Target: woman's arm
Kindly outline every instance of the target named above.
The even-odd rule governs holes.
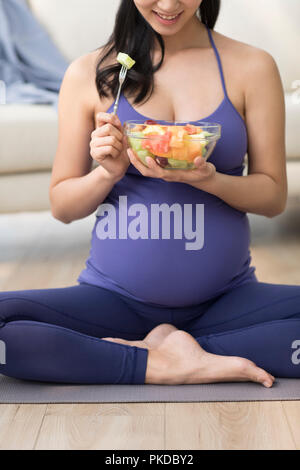
[[[245,97],[246,123],[249,141],[248,152],[248,176],[232,176],[216,172],[213,177],[201,182],[191,185],[215,195],[238,210],[263,215],[271,218],[283,212],[286,206],[287,198],[287,185],[285,139],[285,107],[283,87],[277,66],[273,58],[265,51],[254,49],[248,58],[244,72],[247,82]]]
[[[94,119],[94,104],[91,98],[91,89],[94,72],[90,54],[73,61],[66,71],[60,92],[58,112],[59,116],[59,136],[58,145],[53,167],[49,193],[52,215],[59,220],[65,223],[69,223],[74,220],[83,218],[94,212],[111,190],[115,182],[101,166],[91,170],[93,160],[90,154],[90,146],[91,134],[95,128]]]

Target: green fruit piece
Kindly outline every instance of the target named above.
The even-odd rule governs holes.
[[[202,138],[213,136],[215,134],[211,133],[207,132],[208,131],[204,131],[198,134],[198,136]]]
[[[120,52],[117,57],[117,61],[122,65],[124,65],[127,69],[131,69],[136,62],[128,55]]]
[[[146,157],[149,157],[154,158],[154,155],[150,152],[147,150],[141,150],[137,151],[137,154],[140,159],[144,164],[144,165],[148,166],[146,162]]]
[[[179,160],[168,158],[168,161],[172,168],[185,169],[189,167],[189,163],[185,161],[181,160]]]
[[[135,137],[129,137],[128,135],[128,140],[132,149],[137,152],[137,151],[142,150],[142,139],[144,136],[142,132],[137,132],[133,135],[135,135]]]
[[[194,163],[189,163],[186,169],[194,169],[195,167]]]

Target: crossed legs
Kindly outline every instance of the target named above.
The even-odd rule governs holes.
[[[72,286],[68,288],[7,292],[0,293],[0,339],[7,347],[7,363],[0,362],[0,374],[30,380],[71,383],[161,383],[165,384],[206,383],[232,381],[255,381],[271,387],[275,377],[300,377],[300,364],[292,361],[292,346],[300,340],[300,286],[288,286],[259,283],[248,283],[216,298],[203,312],[203,307],[171,309],[165,308],[156,308],[130,300],[107,290],[87,285]]]

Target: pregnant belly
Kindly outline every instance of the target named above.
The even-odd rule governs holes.
[[[94,228],[89,263],[96,272],[105,277],[106,281],[110,280],[132,296],[146,302],[175,307],[192,305],[204,302],[240,282],[249,274],[249,267],[251,259],[249,251],[250,234],[247,215],[232,208],[218,199],[214,204],[204,204],[194,227],[194,233],[197,233],[197,240],[191,241],[190,236],[186,239],[183,216],[182,239],[174,237],[174,218],[169,238],[163,240],[161,230],[158,239],[151,237],[148,219],[148,238],[140,239],[134,239],[127,235],[127,239],[120,239],[120,222],[117,222],[116,239],[100,239],[99,235],[103,228],[99,223],[105,219],[98,217]]]

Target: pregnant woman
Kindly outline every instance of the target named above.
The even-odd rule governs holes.
[[[121,0],[114,31],[107,45],[74,61],[65,74],[59,99],[59,142],[53,170],[50,192],[53,216],[66,224],[88,216],[98,209],[92,235],[90,255],[74,286],[50,289],[1,292],[0,297],[0,340],[6,347],[6,362],[0,365],[0,374],[23,379],[64,383],[103,384],[189,384],[234,381],[252,381],[271,388],[276,377],[300,377],[299,353],[300,327],[300,286],[260,283],[251,264],[248,212],[271,218],[285,211],[287,195],[284,132],[284,97],[279,73],[273,58],[266,52],[213,31],[221,3],[217,0]],[[222,135],[208,163],[196,158],[197,168],[189,171],[164,169],[151,160],[146,168],[127,147],[123,125],[126,120],[151,120],[207,121],[222,124]],[[186,238],[174,237],[174,219],[170,214],[170,237],[147,238],[126,236],[118,230],[115,237],[101,236],[100,225],[107,221],[108,206],[114,209],[117,221],[133,221],[132,204],[148,208],[149,224],[152,204],[192,208],[186,218],[203,232],[204,242],[200,249],[186,250]],[[135,59],[136,64],[128,73],[122,92],[117,117],[112,114],[117,89],[120,66],[115,59],[120,51]],[[248,175],[243,176],[244,159],[247,152],[249,165]],[[196,216],[196,207],[203,207],[201,221]],[[92,169],[93,160],[99,164]]]

